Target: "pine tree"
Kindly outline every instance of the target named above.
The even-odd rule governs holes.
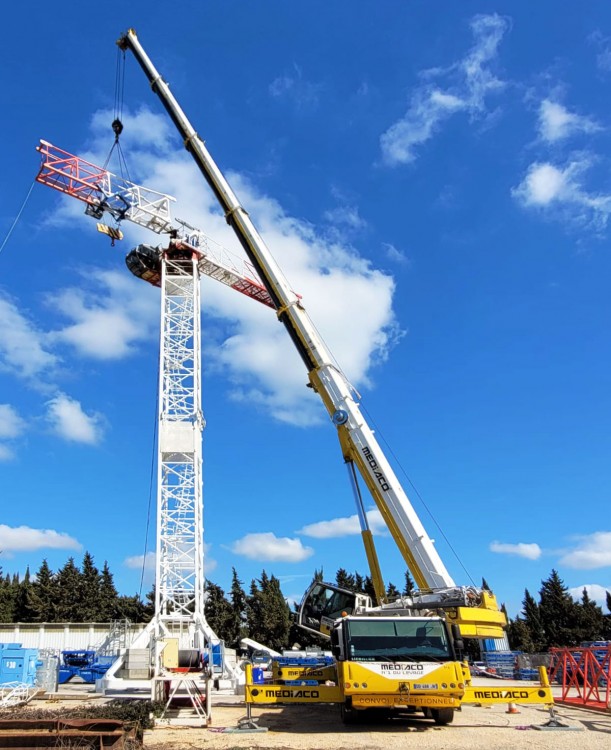
[[[535,653],[537,650],[533,641],[530,629],[524,619],[518,618],[508,621],[507,634],[511,649],[525,652],[526,653]]]
[[[152,620],[155,614],[156,600],[156,586],[157,585],[153,584],[151,590],[146,594],[146,598],[143,607],[140,622],[148,622]]]
[[[100,576],[99,589],[99,622],[110,622],[117,618],[117,613],[118,593],[114,584],[113,576],[109,569],[107,561],[105,561],[102,572]]]
[[[603,640],[605,632],[605,618],[602,609],[590,598],[586,588],[584,586],[580,604],[578,608],[577,636],[578,642]]]
[[[225,598],[225,593],[221,587],[207,580],[205,595],[205,614],[207,622],[218,637],[227,643],[234,639],[236,630],[235,625],[235,615],[231,603]]]
[[[366,576],[363,582],[363,591],[368,595],[369,595],[373,602],[376,602],[376,598],[375,589],[373,585],[373,582],[370,576]]]
[[[351,591],[355,591],[355,577],[353,574],[349,574],[345,569],[339,568],[336,573],[335,582],[338,587],[347,589]]]
[[[386,593],[386,598],[388,602],[393,602],[400,598],[401,594],[397,587],[390,581],[387,586]]]
[[[246,608],[247,622],[249,637],[266,645],[261,639],[265,638],[265,634],[263,624],[263,604],[261,591],[255,579],[252,578],[249,593],[246,602]],[[266,576],[264,570],[261,577]]]
[[[539,609],[541,621],[544,625],[546,636],[546,648],[554,646],[575,646],[579,644],[579,631],[577,626],[579,619],[578,605],[574,601],[556,570],[552,569],[550,577],[541,583]]]
[[[240,640],[248,635],[247,614],[246,616],[247,601],[242,582],[238,577],[236,569],[232,567],[232,580],[230,594],[230,598],[233,615],[233,630],[227,640],[227,644],[231,647],[238,648]]]
[[[36,593],[38,604],[38,609],[35,622],[56,622],[56,609],[58,596],[56,578],[49,566],[47,560],[43,559],[40,567],[36,574],[33,586]]]
[[[94,563],[94,559],[90,553],[86,551],[83,558],[81,573],[81,594],[80,617],[82,622],[100,622],[100,605],[101,583],[100,574]]]
[[[269,577],[263,570],[258,584],[254,579],[251,583],[250,594],[247,599],[247,610],[248,624],[250,637],[276,650],[282,651],[288,644],[291,622],[289,608],[280,589],[279,580],[273,576]]]
[[[14,602],[14,594],[9,577],[7,576],[3,578],[1,574],[2,572],[0,568],[0,622],[7,623],[13,622]]]
[[[415,589],[415,584],[410,574],[409,570],[405,570],[405,581],[403,591],[403,595],[410,596],[414,593]]]
[[[529,633],[527,638],[525,634],[521,636],[522,640],[530,644],[530,652],[539,652],[547,649],[546,643],[547,639],[546,632],[543,626],[539,606],[529,591],[525,588],[525,595],[523,601],[524,624]]]
[[[57,622],[82,622],[82,607],[81,609],[82,596],[81,573],[71,556],[66,563],[57,573],[57,586],[58,596],[56,612]]]
[[[22,622],[24,623],[35,622],[39,609],[38,602],[35,590],[31,581],[29,568],[28,566],[23,581],[18,585],[14,602],[14,609],[13,616],[15,622]]]
[[[117,598],[116,613],[116,619],[126,619],[133,623],[137,623],[148,622],[150,618],[147,619],[145,612],[145,607],[138,594],[131,595],[133,596],[122,595]]]

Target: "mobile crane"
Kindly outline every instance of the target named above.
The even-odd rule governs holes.
[[[311,670],[303,670],[298,681],[277,680],[275,684],[254,685],[247,669],[246,701],[250,703],[321,702],[340,703],[345,721],[352,721],[367,709],[420,708],[441,724],[450,722],[461,701],[554,703],[543,671],[540,687],[501,691],[476,691],[470,685],[470,673],[462,659],[463,637],[501,638],[506,620],[491,592],[471,586],[456,586],[359,408],[355,391],[339,368],[309,317],[300,297],[293,291],[250,218],[202,141],[141,45],[133,28],[116,42],[123,51],[131,50],[214,194],[272,302],[279,320],[285,327],[308,372],[309,386],[320,396],[337,432],[354,493],[376,599],[375,605],[368,597],[317,581],[305,594],[299,613],[299,625],[330,637],[335,660],[334,679],[310,680]],[[420,590],[396,602],[386,603],[384,586],[357,479],[357,472],[363,479]]]

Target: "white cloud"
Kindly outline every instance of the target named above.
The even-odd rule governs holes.
[[[83,547],[77,540],[65,533],[44,529],[35,529],[27,526],[11,527],[0,523],[0,552],[10,555],[17,552],[25,552],[48,548],[53,549],[68,549],[79,550]]]
[[[154,551],[149,551],[144,555],[137,555],[128,557],[122,562],[126,567],[132,569],[141,570],[144,562],[144,570],[149,572],[151,571],[155,571],[156,567],[156,555]]]
[[[392,276],[371,267],[338,232],[330,237],[306,222],[288,215],[277,201],[261,193],[239,174],[227,173],[227,177],[295,290],[300,294],[319,331],[355,387],[369,386],[372,368],[384,360],[400,335],[392,307],[395,286]],[[231,399],[260,408],[275,419],[303,426],[320,421],[324,412],[318,397],[306,388],[307,376],[304,366],[285,330],[271,310],[206,277],[202,283],[202,305],[204,312],[221,325],[204,326],[208,334],[203,340],[206,365],[223,373]],[[136,128],[141,141],[131,135],[130,150],[135,167],[131,178],[143,185],[177,197],[176,213],[229,249],[242,261],[244,253],[197,168],[164,124],[165,117],[139,111],[138,117],[147,124]],[[129,354],[138,338],[150,334],[151,321],[158,322],[158,307],[153,314],[147,304],[158,306],[158,296],[148,283],[138,282],[141,290],[119,288],[119,274],[100,274],[101,291],[91,298],[71,289],[55,295],[61,311],[73,320],[66,328],[54,334],[55,340],[70,344],[88,356],[107,357]],[[95,163],[103,163],[107,142],[107,126],[101,127],[112,116],[107,112],[94,118],[94,149],[82,156]],[[122,224],[127,246],[144,241],[154,244],[162,242],[147,231],[126,223]],[[51,221],[72,224],[82,213],[82,207],[62,202]],[[106,343],[94,334],[109,322],[114,330]],[[125,129],[122,139],[129,133],[134,118],[127,113],[123,118]],[[347,335],[359,319],[359,336]],[[135,298],[139,308],[130,307]],[[89,220],[93,237],[94,223]]]
[[[11,405],[7,404],[0,404],[0,438],[2,440],[15,438],[22,434],[25,428],[25,422]]]
[[[12,460],[15,456],[15,454],[12,448],[5,444],[0,443],[0,461],[8,461]]]
[[[600,126],[590,118],[568,111],[563,105],[545,98],[541,103],[539,113],[539,132],[542,139],[548,142],[554,142],[565,139],[579,133],[591,133],[601,130]]]
[[[24,432],[26,425],[25,421],[21,418],[15,409],[10,404],[0,404],[0,441],[12,440],[18,437]],[[12,448],[3,442],[0,442],[0,461],[5,461],[10,460],[15,456]]]
[[[611,37],[606,37],[599,31],[595,31],[588,37],[588,41],[595,44],[598,48],[599,51],[596,58],[597,65],[600,71],[607,73],[611,72]]]
[[[341,225],[353,230],[359,230],[367,227],[367,222],[360,216],[358,207],[351,205],[343,205],[324,211],[324,218],[335,227]]]
[[[137,341],[151,338],[158,326],[159,310],[159,295],[148,285],[124,272],[91,269],[86,278],[94,280],[99,289],[67,288],[48,296],[48,302],[57,311],[71,321],[67,326],[51,333],[49,337],[52,341],[70,345],[82,355],[102,360],[120,359],[133,353]]]
[[[315,538],[335,538],[352,535],[361,534],[361,530],[357,514],[347,517],[342,517],[326,521],[322,521],[307,525],[295,533]],[[387,528],[380,513],[377,509],[367,511],[367,517],[370,529],[375,534],[383,534],[387,532]]]
[[[56,356],[47,350],[45,343],[45,334],[41,331],[20,311],[15,303],[5,296],[0,296],[0,319],[3,323],[0,327],[0,368],[26,378],[31,379],[43,372],[48,371],[55,367],[58,361]]]
[[[522,543],[522,542],[513,544],[509,543],[502,543],[495,541],[489,545],[490,551],[501,554],[515,555],[521,557],[532,560],[536,560],[541,556],[542,551],[539,545],[535,543]]]
[[[579,537],[579,541],[574,549],[564,554],[559,563],[577,569],[592,569],[611,566],[611,531],[599,531],[585,536]]]
[[[596,230],[602,229],[606,226],[611,210],[611,194],[588,192],[582,185],[582,177],[592,164],[591,158],[583,154],[570,161],[563,169],[548,162],[535,162],[530,165],[522,182],[512,190],[513,197],[525,207],[546,211],[549,216],[576,225],[590,227]]]
[[[444,90],[428,82],[416,89],[412,95],[410,105],[405,116],[389,127],[379,138],[384,161],[392,166],[413,161],[416,157],[416,148],[431,138],[440,128],[443,122],[457,112],[466,111],[472,118],[481,117],[486,110],[485,101],[488,95],[501,89],[505,84],[493,75],[489,67],[496,57],[499,45],[508,28],[508,22],[500,15],[478,15],[471,20],[471,28],[476,42],[467,56],[446,69],[436,69],[424,72],[426,79],[444,77],[449,79],[449,89]]]
[[[397,263],[401,265],[410,265],[410,260],[408,256],[402,251],[397,248],[391,243],[382,243],[383,248],[386,256],[390,261]]]
[[[514,190],[514,194],[525,206],[545,206],[561,197],[566,191],[567,183],[570,178],[567,173],[548,163],[533,163],[529,168],[527,175],[519,186]]]
[[[102,416],[96,413],[89,415],[84,412],[79,401],[75,400],[63,393],[59,393],[47,403],[47,418],[54,432],[61,437],[69,441],[94,445],[100,442],[102,435]]]
[[[276,77],[268,87],[269,94],[274,98],[290,98],[298,111],[313,111],[318,105],[321,93],[323,89],[323,85],[319,83],[315,83],[305,80],[302,69],[294,63],[292,72]]]
[[[313,555],[314,551],[311,547],[304,547],[301,540],[284,537],[276,537],[273,532],[255,533],[249,534],[231,544],[231,551],[253,560],[261,561],[284,562],[294,563],[304,561]]]
[[[136,555],[128,557],[123,561],[123,565],[128,568],[138,570],[142,570],[144,561],[144,568],[145,574],[155,573],[156,569],[156,553],[153,551],[149,551],[144,555]],[[217,561],[211,558],[208,553],[211,545],[204,543],[204,567],[207,573],[217,568]]]
[[[607,587],[597,584],[584,584],[580,586],[569,588],[569,592],[575,600],[580,601],[582,597],[584,588],[585,588],[590,598],[606,609],[606,595],[608,591],[611,591],[611,585]]]

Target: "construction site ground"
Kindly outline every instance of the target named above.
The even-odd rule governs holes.
[[[444,750],[448,748],[464,748],[470,750],[497,750],[525,748],[557,750],[582,748],[607,750],[611,745],[611,714],[560,705],[556,707],[557,718],[575,730],[536,730],[531,726],[545,724],[550,716],[544,707],[517,706],[520,713],[507,713],[507,704],[488,707],[462,706],[451,725],[439,727],[430,721],[409,717],[375,723],[347,726],[340,723],[338,706],[293,705],[252,707],[252,716],[268,731],[260,733],[225,731],[235,729],[246,712],[242,697],[230,695],[214,695],[211,725],[206,728],[159,726],[144,733],[145,750],[193,750],[197,748],[224,749],[245,748],[294,750],[352,750],[405,748],[405,742],[413,742],[419,749]],[[52,710],[82,706],[84,701],[99,703],[106,700],[94,694],[88,685],[67,685],[51,700],[36,700],[28,705],[39,709],[47,707]]]

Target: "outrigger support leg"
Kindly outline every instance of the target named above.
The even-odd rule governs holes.
[[[544,731],[554,730],[575,731],[582,731],[583,727],[570,726],[561,722],[557,717],[555,711],[554,706],[550,706],[549,711],[550,719],[542,725],[531,725],[532,729]]]

